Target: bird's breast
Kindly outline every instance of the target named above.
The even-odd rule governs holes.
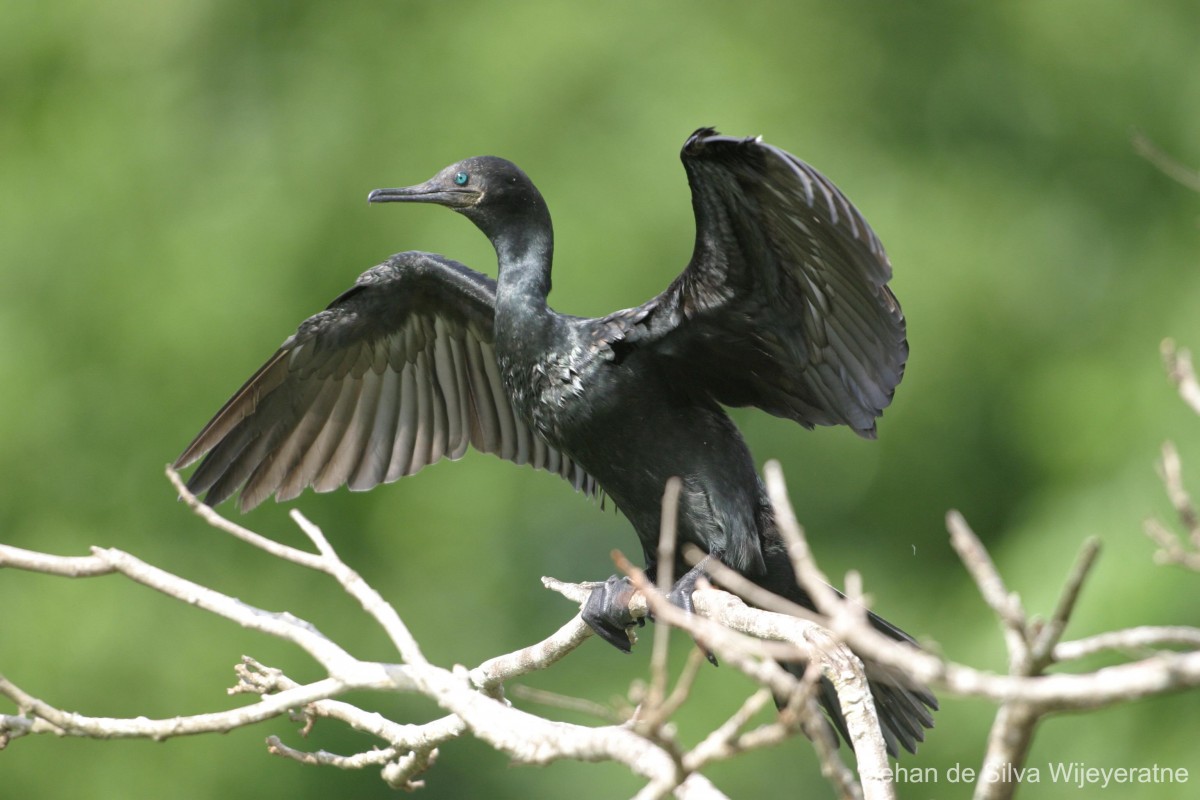
[[[578,411],[577,405],[585,392],[584,355],[577,347],[532,358],[521,358],[519,354],[507,353],[498,354],[502,378],[516,412],[554,446],[562,446],[565,429]]]

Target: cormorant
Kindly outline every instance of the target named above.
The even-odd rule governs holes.
[[[796,582],[750,451],[722,406],[755,406],[805,426],[845,424],[863,437],[875,437],[875,424],[901,378],[908,351],[903,314],[887,283],[892,272],[883,247],[864,218],[835,186],[811,166],[760,139],[730,138],[704,127],[687,138],[681,156],[692,192],[697,234],[691,262],[664,292],[643,304],[596,319],[562,315],[549,308],[553,235],[550,214],[538,189],[516,164],[488,155],[451,164],[422,185],[370,192],[369,202],[432,202],[462,213],[488,236],[499,258],[497,282],[441,255],[405,252],[366,272],[324,311],[308,319],[223,407],[174,463],[180,469],[206,455],[187,486],[214,506],[240,489],[239,507],[246,511],[270,496],[290,500],[306,488],[366,490],[474,448],[562,475],[579,491],[607,495],[633,524],[653,575],[664,484],[674,475],[683,480],[677,534],[772,591],[810,608],[814,603]],[[921,742],[937,702],[927,690],[877,669],[870,683],[890,752]],[[614,577],[585,604],[584,617],[598,634],[628,652],[628,583]],[[687,608],[698,571],[680,564],[673,599]],[[826,683],[821,699],[836,726],[847,735],[836,697]],[[912,641],[907,634],[872,614],[874,626],[897,640]]]

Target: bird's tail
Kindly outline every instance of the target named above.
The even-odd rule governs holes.
[[[918,743],[924,741],[924,730],[934,727],[932,712],[938,709],[936,697],[927,689],[891,667],[865,662],[864,667],[888,752],[892,757],[898,757],[901,748],[915,754]],[[832,683],[823,677],[817,691],[817,699],[842,738],[850,742],[846,721]],[[916,644],[910,635],[881,617],[868,611],[868,620],[876,630],[898,641]],[[812,609],[813,603],[806,593],[797,587],[796,593],[788,593],[790,599]],[[792,662],[781,665],[798,677],[804,674],[806,663]]]

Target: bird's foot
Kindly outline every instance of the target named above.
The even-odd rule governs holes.
[[[645,618],[635,618],[629,610],[630,601],[635,590],[632,583],[628,577],[614,575],[601,584],[597,584],[584,604],[581,614],[584,621],[602,638],[625,653],[631,652],[633,640],[632,626],[645,626]],[[700,579],[706,577],[703,560],[680,578],[667,594],[667,599],[675,606],[690,614],[696,613],[692,596]],[[715,667],[719,661],[710,651],[697,643],[704,655]]]
[[[645,619],[635,619],[629,610],[629,604],[635,590],[629,578],[615,575],[595,587],[584,605],[581,614],[584,621],[602,638],[625,653],[631,652],[633,640],[631,629],[635,623],[644,627]]]
[[[692,596],[700,579],[708,576],[703,567],[706,559],[696,565],[676,582],[667,595],[668,601],[690,614],[696,613]],[[719,666],[718,661],[714,654],[698,642],[697,646],[712,665]]]

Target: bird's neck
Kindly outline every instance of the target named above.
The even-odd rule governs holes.
[[[538,314],[546,312],[546,302],[551,286],[551,271],[553,252],[553,235],[551,229],[547,226],[539,229],[525,229],[496,236],[493,240],[498,259],[497,310],[499,314],[520,310],[525,315],[531,311]]]

